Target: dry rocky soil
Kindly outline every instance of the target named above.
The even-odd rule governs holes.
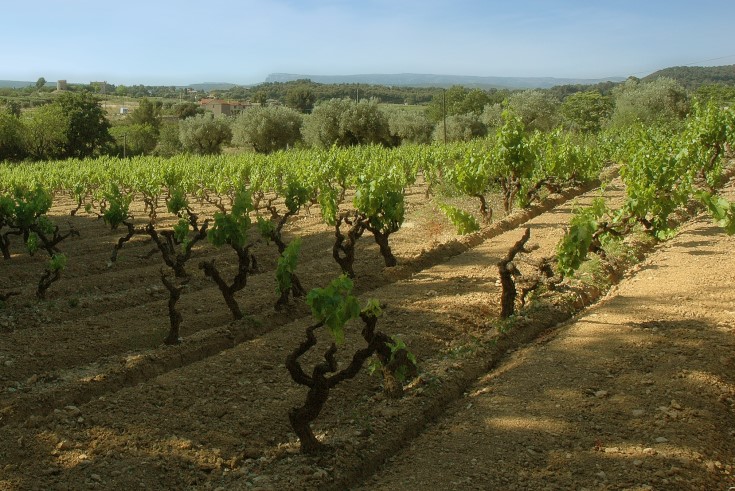
[[[32,297],[44,259],[20,254],[0,264],[1,292],[17,290],[0,311],[0,490],[157,489],[631,489],[683,489],[726,490],[735,484],[735,244],[704,215],[686,222],[674,238],[655,247],[597,302],[580,312],[603,292],[594,287],[569,286],[564,294],[538,297],[511,324],[499,324],[498,262],[529,226],[535,250],[527,262],[552,254],[574,209],[603,193],[612,205],[622,202],[622,185],[615,179],[603,189],[550,197],[545,205],[514,214],[460,239],[419,185],[408,192],[408,222],[390,239],[400,266],[385,269],[370,237],[361,238],[357,252],[355,290],[363,303],[371,297],[387,304],[378,329],[401,338],[418,357],[421,372],[398,401],[384,396],[379,378],[365,371],[335,388],[313,428],[331,450],[317,456],[302,456],[286,414],[304,401],[305,389],[291,381],[283,362],[300,340],[311,319],[303,301],[297,299],[284,311],[274,312],[276,247],[261,243],[253,247],[261,270],[237,296],[246,318],[233,322],[218,290],[196,267],[200,259],[214,257],[225,271],[235,271],[232,252],[201,245],[187,266],[192,278],[179,303],[183,318],[181,346],[160,346],[168,328],[167,293],[159,280],[160,256],[148,254],[152,246],[139,236],[123,248],[116,263],[109,264],[110,252],[121,232],[108,231],[100,221],[84,216],[69,217],[70,201],[62,199],[53,211],[60,226],[71,221],[81,234],[60,246],[69,257],[68,269],[42,303]],[[297,272],[306,289],[325,285],[340,272],[330,253],[333,235],[313,211],[289,223],[287,234],[304,238]],[[342,365],[361,344],[357,322],[337,354]],[[319,352],[307,356],[307,363],[319,362]],[[320,334],[321,353],[329,340]]]

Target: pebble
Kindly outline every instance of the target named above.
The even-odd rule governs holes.
[[[605,390],[599,390],[593,393],[596,398],[603,398],[608,396],[609,394],[609,392]]]
[[[668,441],[668,439],[664,437],[659,437],[655,439],[656,444],[657,443],[667,443]]]
[[[644,415],[645,413],[646,412],[642,409],[636,409],[632,411],[633,418],[634,417],[640,417]]]

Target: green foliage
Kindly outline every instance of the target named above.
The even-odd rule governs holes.
[[[695,100],[692,113],[687,120],[686,127],[682,137],[684,149],[680,156],[687,161],[686,165],[701,177],[705,177],[710,187],[715,187],[720,184],[723,162],[727,144],[735,140],[735,112],[731,109],[722,109],[712,102],[703,105]]]
[[[446,142],[467,141],[487,135],[487,127],[482,122],[477,114],[473,113],[452,115],[446,118]],[[436,141],[444,141],[445,132],[444,129],[444,121],[442,120],[436,126],[433,133],[433,139]]]
[[[459,235],[463,235],[480,230],[480,225],[473,215],[459,208],[444,204],[440,204],[439,207],[443,213],[447,216],[450,221],[456,228]]]
[[[7,107],[0,107],[0,161],[7,160],[18,160],[24,157],[25,153],[24,146],[24,128],[19,118],[12,113]]]
[[[302,113],[309,113],[313,108],[316,101],[316,94],[308,86],[304,85],[302,86],[296,86],[291,88],[286,92],[285,99],[286,105],[291,108]]]
[[[689,110],[688,96],[684,88],[673,79],[662,77],[650,82],[642,82],[630,77],[624,84],[620,85],[613,90],[615,105],[610,122],[610,126],[618,128],[627,127],[639,122],[649,125],[674,124],[683,119]]]
[[[425,144],[430,142],[434,126],[424,112],[410,111],[400,108],[396,108],[387,112],[389,131],[396,144],[403,143],[410,143]]]
[[[322,218],[327,225],[331,226],[335,225],[337,216],[339,209],[339,193],[334,187],[325,187],[320,191],[318,198]]]
[[[186,218],[180,218],[176,224],[173,228],[175,241],[182,245],[182,249],[185,250],[187,245],[189,241],[188,238],[190,223]]]
[[[560,102],[547,92],[539,90],[527,90],[513,93],[508,100],[507,109],[520,118],[525,128],[530,131],[536,130],[545,131],[549,131],[558,125],[560,121],[559,114]]]
[[[132,125],[146,125],[153,129],[155,135],[157,136],[161,123],[162,102],[158,101],[152,101],[145,97],[141,99],[140,98],[138,107],[131,112],[127,118]]]
[[[385,234],[393,233],[399,229],[405,219],[405,206],[403,189],[401,185],[385,175],[374,175],[371,180],[365,176],[359,177],[353,203],[356,209],[367,216],[371,228]]]
[[[406,351],[406,357],[410,365],[406,364],[401,364],[398,368],[395,373],[396,378],[401,382],[403,382],[407,379],[410,369],[418,366],[417,360],[415,356],[408,348],[404,341],[395,336],[391,336],[392,342],[386,343],[390,351],[390,356],[388,363],[393,362],[397,353],[402,351]]]
[[[621,166],[620,173],[626,187],[627,200],[624,208],[633,217],[645,225],[657,236],[663,237],[668,234],[668,216],[679,206],[684,204],[691,193],[693,174],[696,170],[691,168],[686,148],[682,149],[681,143],[676,136],[667,131],[647,128],[639,128],[628,141],[628,160]]]
[[[66,157],[82,158],[102,154],[113,141],[109,133],[110,124],[97,98],[88,92],[64,92],[57,97],[52,104],[59,106],[68,121],[67,138],[64,155]]]
[[[715,222],[719,226],[723,228],[728,235],[735,235],[735,202],[730,202],[724,198],[716,196],[704,191],[701,191],[695,194],[705,205],[709,210]]]
[[[182,187],[177,186],[170,189],[170,195],[166,202],[167,210],[171,213],[181,217],[183,212],[187,210],[189,204],[186,192]]]
[[[254,107],[242,112],[233,123],[233,143],[242,146],[252,146],[257,152],[268,153],[294,146],[301,138],[302,117],[295,109],[279,106],[266,106],[262,107]]]
[[[183,149],[187,152],[199,155],[209,155],[221,153],[222,146],[230,142],[232,138],[232,132],[226,119],[222,118],[216,118],[211,114],[204,114],[188,118],[179,122],[179,136]]]
[[[585,133],[591,133],[598,132],[601,128],[604,122],[611,114],[613,107],[612,99],[608,96],[604,96],[597,91],[576,92],[568,97],[561,103],[561,112],[565,127],[575,131],[579,131]]]
[[[68,143],[69,123],[69,118],[65,115],[61,106],[54,104],[48,104],[23,114],[22,121],[25,128],[25,150],[31,158],[37,160],[55,159],[63,157]]]
[[[52,197],[51,193],[39,185],[34,188],[29,190],[21,188],[16,188],[14,192],[14,205],[12,221],[16,227],[22,230],[28,230],[32,225],[37,223],[40,218],[47,213],[52,204]]]
[[[341,275],[324,288],[315,288],[308,293],[306,301],[311,308],[312,314],[316,320],[325,324],[338,345],[345,341],[344,325],[350,320],[359,316],[361,310],[357,298],[352,295],[353,281],[345,275]],[[375,311],[375,306],[371,303],[371,311]]]
[[[178,123],[162,123],[159,132],[158,141],[152,153],[164,157],[170,157],[183,152],[183,146],[179,138],[179,127]]]
[[[158,131],[152,125],[147,124],[129,124],[112,126],[110,133],[117,147],[117,154],[121,156],[149,155],[154,151],[158,143]]]
[[[310,200],[311,196],[311,191],[298,180],[296,179],[290,179],[288,182],[285,193],[285,205],[290,213],[297,213],[300,208]]]
[[[298,256],[301,245],[301,238],[296,238],[290,242],[278,260],[276,271],[277,288],[276,290],[279,295],[290,290],[292,286],[292,278],[296,268],[298,260]]]
[[[214,223],[208,233],[208,238],[211,243],[217,247],[227,244],[231,245],[237,248],[241,248],[245,246],[247,239],[247,232],[251,225],[251,220],[248,213],[253,210],[252,198],[249,191],[243,186],[236,193],[231,213],[216,212],[214,216]]]
[[[590,207],[576,210],[568,229],[557,247],[557,258],[559,270],[563,276],[571,276],[580,266],[587,256],[594,234],[598,227],[598,221],[607,211],[603,198],[597,198]]]
[[[666,68],[655,72],[642,79],[647,82],[655,80],[662,77],[673,79],[688,90],[697,90],[706,84],[720,84],[722,87],[735,85],[735,70],[733,65],[726,65],[722,66],[678,66]]]
[[[473,114],[479,117],[486,105],[501,101],[507,92],[498,93],[497,91],[486,91],[479,89],[469,89],[460,85],[455,85],[444,91],[435,94],[427,109],[427,115],[432,122],[437,123],[442,121],[444,117],[465,114]]]
[[[380,110],[376,101],[370,100],[363,100],[358,103],[348,99],[335,99],[317,105],[305,123],[303,132],[305,141],[312,146],[324,148],[328,148],[333,145],[342,146],[348,146],[372,144],[390,144],[389,124],[386,115]]]
[[[103,198],[105,205],[102,210],[102,217],[104,222],[114,230],[127,219],[129,218],[129,207],[133,198],[133,194],[124,194],[116,183],[112,182],[107,191],[103,193]]]
[[[49,266],[48,267],[52,272],[61,271],[65,269],[67,263],[67,259],[66,255],[59,253],[53,255],[49,262]]]

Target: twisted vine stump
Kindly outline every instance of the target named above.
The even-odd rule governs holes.
[[[325,325],[323,321],[308,327],[305,332],[306,338],[286,359],[286,367],[295,382],[308,388],[306,399],[302,406],[293,408],[289,411],[290,423],[301,443],[301,453],[312,454],[326,450],[327,446],[316,438],[310,425],[318,416],[327,400],[331,389],[341,382],[355,377],[363,366],[365,361],[379,349],[383,338],[376,335],[377,317],[371,314],[362,312],[360,316],[365,324],[362,333],[363,338],[368,341],[368,346],[355,352],[349,365],[338,372],[335,356],[337,349],[336,343],[332,343],[324,355],[324,360],[313,367],[310,375],[306,373],[297,360],[317,344],[317,340],[314,332]],[[331,372],[335,375],[328,376]]]
[[[215,264],[215,260],[203,261],[199,264],[199,268],[203,270],[206,276],[214,281],[222,294],[226,304],[235,320],[243,319],[243,314],[238,303],[234,297],[235,293],[241,290],[246,286],[248,274],[252,272],[251,265],[251,259],[254,263],[254,256],[249,253],[250,245],[243,247],[232,245],[238,256],[238,271],[230,285],[224,280]]]
[[[341,268],[342,272],[350,278],[355,278],[353,267],[355,256],[354,248],[357,241],[363,234],[367,228],[364,218],[357,214],[350,215],[349,213],[345,213],[337,217],[335,224],[335,243],[333,247],[333,257]],[[341,229],[343,222],[349,226],[346,235],[342,233]]]
[[[180,326],[183,319],[181,313],[176,310],[176,304],[180,298],[185,283],[177,284],[168,280],[164,272],[163,268],[161,268],[160,275],[162,282],[169,292],[168,308],[170,323],[170,329],[164,343],[168,345],[175,345],[181,343],[180,332]]]
[[[530,228],[527,227],[521,239],[514,244],[503,259],[497,264],[499,273],[502,290],[501,301],[501,318],[505,319],[511,316],[515,313],[515,303],[517,295],[517,291],[514,277],[521,274],[513,262],[517,254],[530,252],[534,249],[526,249],[525,246],[530,237]]]

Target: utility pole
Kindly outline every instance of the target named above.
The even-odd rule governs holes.
[[[447,138],[446,117],[446,89],[442,89],[443,91],[443,127],[444,143],[446,146],[447,142]]]

